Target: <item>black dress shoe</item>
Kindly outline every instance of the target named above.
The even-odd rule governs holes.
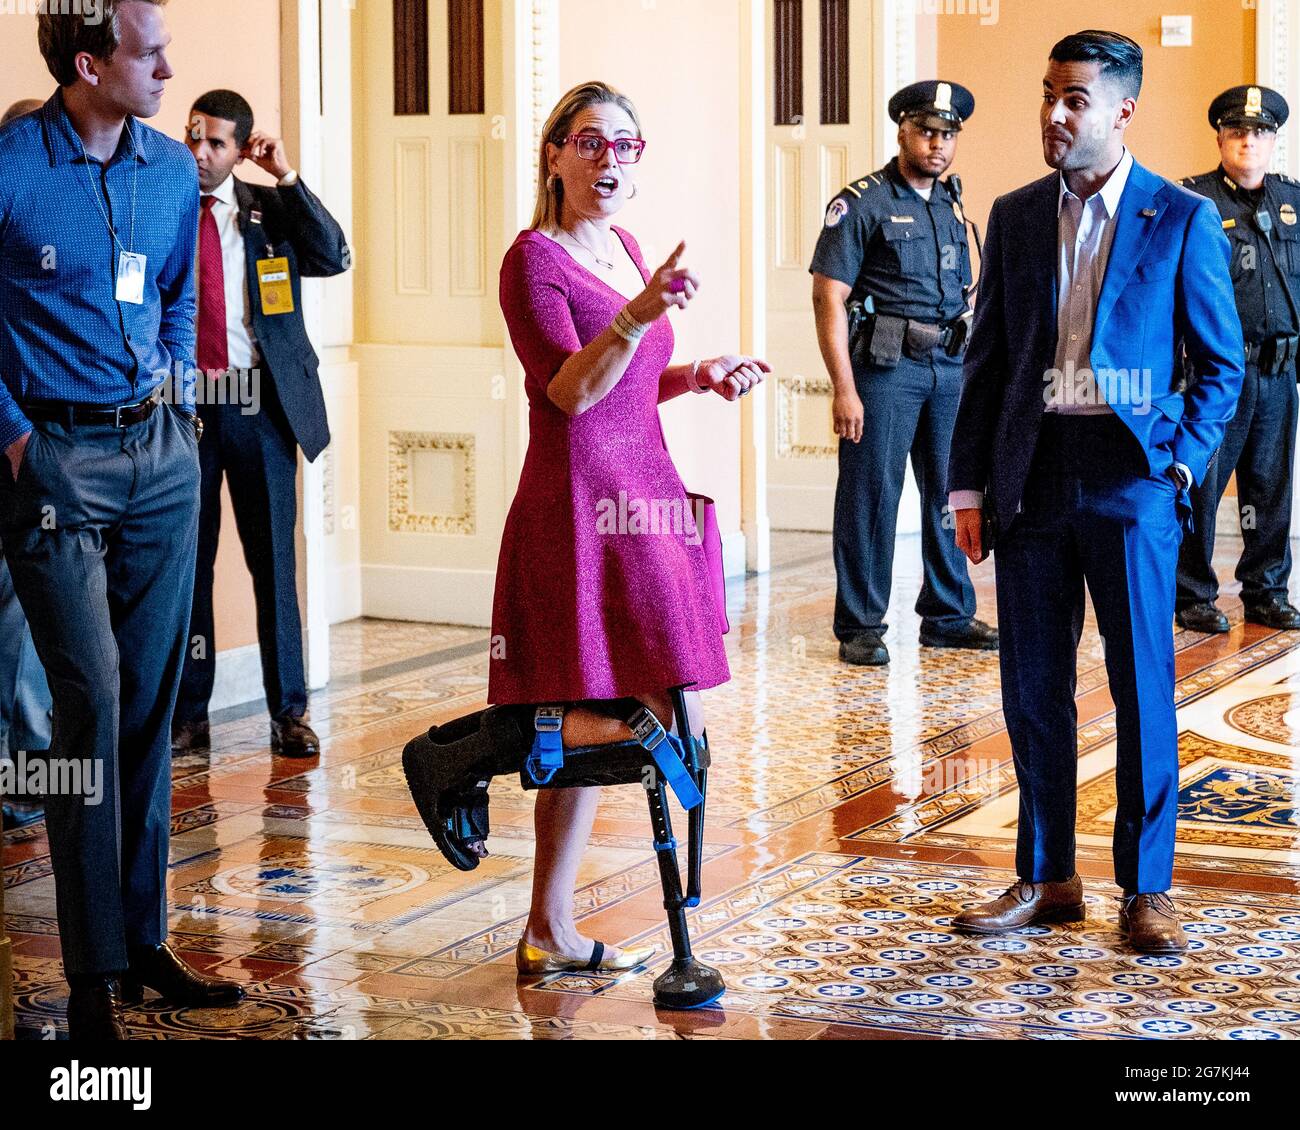
[[[889,652],[878,634],[867,632],[840,643],[839,656],[841,660],[854,665],[873,666],[887,665],[890,661]]]
[[[210,751],[210,723],[206,720],[186,722],[173,725],[171,741],[172,752],[176,754],[185,754]]]
[[[999,638],[997,630],[981,621],[972,618],[964,624],[951,628],[941,628],[923,621],[920,633],[921,646],[939,648],[957,648],[981,650],[997,650],[999,646]]]
[[[128,1037],[120,1015],[121,1002],[118,982],[115,976],[106,974],[76,978],[70,985],[67,1017],[70,1040],[88,1042],[127,1040]]]
[[[1245,618],[1247,622],[1259,624],[1280,630],[1289,630],[1300,629],[1300,611],[1290,604],[1284,595],[1276,595],[1259,602],[1243,602],[1245,606]]]
[[[1212,602],[1203,602],[1187,606],[1176,612],[1176,623],[1185,629],[1198,632],[1217,634],[1227,633],[1230,629],[1229,619]]]
[[[308,724],[301,718],[287,717],[271,720],[271,749],[274,754],[290,758],[311,758],[319,756],[320,752],[319,738]]]
[[[130,1006],[142,1002],[144,987],[155,989],[169,1004],[192,1007],[221,1007],[236,1004],[246,996],[243,987],[234,981],[208,977],[190,968],[164,943],[156,946],[131,949],[129,955],[130,967],[121,979],[121,1003]]]
[[[12,801],[5,801],[2,806],[3,812],[3,832],[25,827],[44,819],[44,806],[39,803],[29,804]]]

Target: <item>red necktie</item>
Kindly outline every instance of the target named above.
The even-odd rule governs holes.
[[[199,368],[206,373],[212,370],[224,371],[229,367],[222,248],[216,221],[212,213],[214,197],[210,195],[201,198],[202,210],[199,229],[199,286],[197,356]]]

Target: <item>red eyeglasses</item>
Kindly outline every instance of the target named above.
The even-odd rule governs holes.
[[[601,160],[608,148],[612,145],[617,162],[621,165],[634,164],[640,160],[646,144],[644,139],[618,138],[611,142],[602,136],[588,133],[569,134],[564,140],[565,143],[573,142],[580,158],[589,161]]]

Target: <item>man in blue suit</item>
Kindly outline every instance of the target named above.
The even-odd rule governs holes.
[[[993,206],[950,464],[950,496],[959,547],[975,562],[995,547],[1004,711],[1020,790],[1016,883],[995,901],[959,913],[953,924],[965,932],[990,935],[1036,922],[1083,919],[1083,889],[1075,868],[1076,729],[1075,674],[1086,584],[1095,608],[1116,715],[1117,805],[1113,848],[1117,883],[1123,889],[1119,925],[1135,949],[1154,953],[1183,950],[1187,940],[1170,897],[1177,810],[1178,767],[1172,630],[1176,563],[1190,487],[1201,482],[1234,412],[1243,377],[1243,343],[1229,273],[1229,250],[1214,205],[1135,164],[1123,142],[1142,83],[1142,51],[1131,39],[1106,31],[1084,31],[1061,40],[1051,51],[1040,112],[1045,161],[1056,173],[998,199]],[[1195,375],[1184,390],[1175,356],[1181,338]]]

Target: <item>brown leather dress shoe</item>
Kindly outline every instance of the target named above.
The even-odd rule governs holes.
[[[121,1001],[127,1006],[142,1002],[144,987],[152,988],[170,1004],[191,1007],[223,1007],[238,1003],[246,994],[238,982],[209,977],[192,970],[164,943],[156,946],[133,949],[130,953],[130,969],[122,977]]]
[[[954,917],[952,924],[957,931],[979,935],[998,934],[1035,923],[1083,920],[1086,916],[1081,878],[1076,874],[1066,881],[1034,883],[1019,880],[997,898],[980,906],[968,909]]]
[[[121,1004],[118,980],[112,975],[105,974],[78,978],[71,984],[67,1012],[69,1039],[73,1041],[92,1042],[128,1040],[128,1036],[120,1015]]]
[[[171,746],[173,753],[182,754],[210,751],[210,726],[207,720],[177,723],[172,727]]]
[[[1125,894],[1121,900],[1119,927],[1133,948],[1146,953],[1171,953],[1184,951],[1188,945],[1187,936],[1179,921],[1175,905],[1167,893],[1147,893],[1143,894]]]
[[[290,758],[312,758],[320,755],[320,742],[318,736],[302,718],[286,717],[271,720],[271,749],[273,754]]]

